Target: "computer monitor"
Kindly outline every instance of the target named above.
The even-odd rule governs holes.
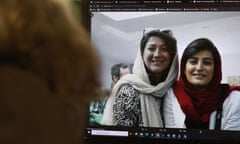
[[[90,20],[86,24],[91,36],[92,43],[96,48],[99,53],[101,60],[101,78],[104,95],[109,95],[112,81],[111,72],[111,66],[117,63],[125,63],[131,67],[136,56],[143,30],[146,28],[171,29],[177,41],[177,45],[179,57],[181,57],[184,49],[189,42],[197,38],[204,37],[211,39],[218,48],[222,57],[222,70],[223,74],[222,83],[227,83],[236,85],[240,85],[240,68],[235,65],[240,59],[240,51],[238,51],[240,27],[240,2],[236,1],[211,1],[203,1],[195,0],[187,1],[179,0],[145,1],[135,0],[131,1],[117,0],[88,0],[88,17],[84,20]],[[90,116],[89,125],[86,130],[86,142],[91,144],[100,143],[180,143],[207,143],[211,142],[224,143],[240,143],[240,131],[225,131],[201,129],[167,128],[162,127],[158,128],[142,127],[132,128],[134,127],[127,127],[105,126],[101,124],[101,115],[103,111],[104,104],[94,101],[90,107]],[[104,96],[98,99],[104,101]]]

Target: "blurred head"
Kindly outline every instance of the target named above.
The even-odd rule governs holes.
[[[129,68],[130,67],[126,64],[121,63],[117,64],[114,64],[111,68],[112,83],[112,88],[118,80],[123,76],[129,73],[130,73]]]
[[[205,38],[201,38],[193,41],[188,45],[184,51],[181,62],[181,77],[187,84],[196,89],[204,89],[212,87],[220,83],[221,79],[221,59],[218,50],[210,40]]]
[[[141,53],[147,72],[159,81],[163,81],[166,77],[174,57],[177,51],[176,41],[173,37],[171,31],[168,30],[164,31],[156,30],[152,30],[148,32],[145,32],[141,40],[140,49],[141,49]]]
[[[130,73],[129,66],[125,64],[122,64],[121,68],[120,66],[120,75],[119,79],[123,76]]]
[[[90,46],[89,36],[77,21],[69,0],[42,0],[38,1],[32,0],[1,0],[0,5],[0,87],[0,122],[1,126],[0,133],[0,143],[79,143],[83,135],[83,129],[88,119],[88,102],[95,96],[99,86],[98,73],[98,58],[94,49]]]

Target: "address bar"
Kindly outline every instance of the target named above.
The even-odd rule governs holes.
[[[114,130],[116,131],[108,130],[91,130],[91,134],[93,135],[104,136],[128,136],[128,131],[118,131]]]

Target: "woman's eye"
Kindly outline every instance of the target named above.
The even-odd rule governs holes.
[[[193,65],[197,64],[198,63],[197,60],[190,60],[187,62]]]
[[[148,47],[148,50],[153,51],[155,51],[156,48],[154,47]]]
[[[213,63],[214,62],[210,60],[206,60],[202,62],[205,64],[203,65],[212,65]]]
[[[161,50],[161,52],[168,52],[168,51],[167,47],[163,47],[159,50]]]

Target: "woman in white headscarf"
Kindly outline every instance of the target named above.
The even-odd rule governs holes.
[[[169,30],[162,31],[158,30],[152,30],[147,32],[145,31],[141,40],[140,44],[140,48],[138,51],[133,68],[133,74],[129,74],[121,78],[114,87],[111,95],[106,105],[102,121],[102,125],[113,125],[117,126],[138,127],[142,126],[147,127],[164,127],[164,122],[162,113],[163,109],[163,99],[168,90],[172,87],[177,78],[178,74],[178,59],[176,41],[172,34],[173,33]]]

